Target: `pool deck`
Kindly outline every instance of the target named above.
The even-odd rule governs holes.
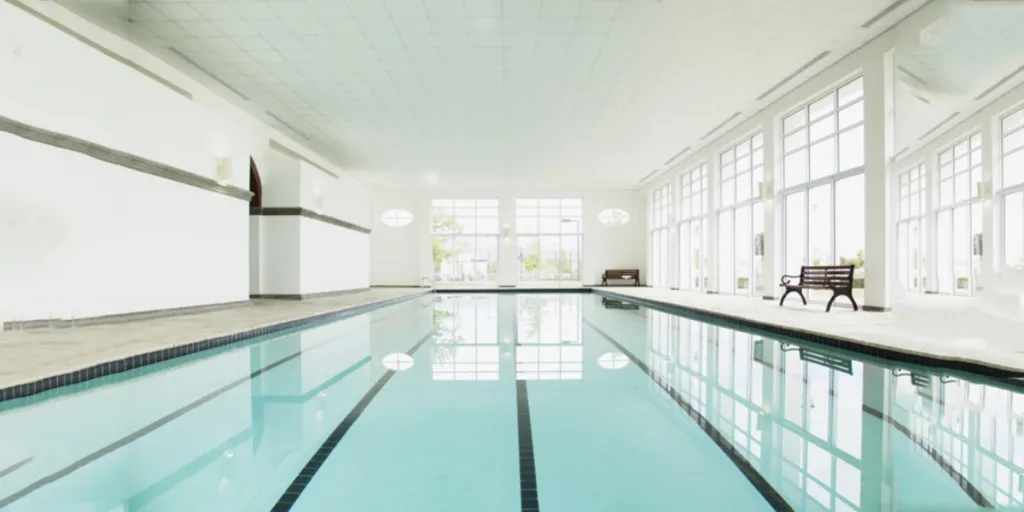
[[[70,328],[0,331],[0,389],[5,389],[144,354],[150,354],[201,341],[240,335],[264,328],[379,302],[428,293],[427,289],[409,288],[374,288],[365,291],[300,301],[290,300],[254,299],[247,305],[204,312]]]
[[[596,290],[706,313],[810,334],[879,349],[946,361],[961,362],[1024,374],[1024,331],[1012,329],[1015,323],[986,321],[986,317],[970,313],[971,302],[978,299],[930,295],[915,296],[905,307],[896,306],[893,312],[856,312],[849,308],[835,307],[827,314],[823,304],[802,305],[799,299],[791,296],[785,306],[779,307],[777,298],[772,301],[754,298],[649,288],[607,287]]]

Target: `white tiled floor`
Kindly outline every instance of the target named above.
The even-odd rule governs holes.
[[[949,360],[967,361],[1005,369],[1024,371],[1024,319],[1005,313],[999,315],[982,312],[976,299],[921,295],[897,305],[892,313],[855,312],[851,309],[837,307],[825,314],[823,304],[802,305],[799,298],[791,296],[784,307],[778,306],[778,299],[771,301],[755,298],[701,294],[692,292],[647,288],[613,287],[605,289],[614,293],[677,305],[830,336],[852,342],[910,353],[921,354]]]
[[[0,389],[89,367],[101,363],[252,329],[412,294],[425,291],[417,288],[375,288],[367,291],[303,301],[281,300],[253,300],[251,305],[200,313],[100,325],[62,329],[44,329],[0,332]]]

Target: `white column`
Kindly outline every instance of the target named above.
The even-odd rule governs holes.
[[[502,195],[499,204],[499,239],[498,286],[515,286],[518,281],[518,274],[519,266],[517,245],[515,233],[516,207],[514,197]]]
[[[707,231],[705,238],[708,246],[705,251],[707,258],[707,280],[706,292],[713,293],[718,293],[719,289],[718,264],[719,254],[718,233],[718,209],[720,204],[719,195],[720,197],[719,168],[720,162],[717,156],[717,149],[713,149],[708,166],[708,182],[706,202],[708,206],[708,213]]]
[[[894,109],[892,104],[893,84],[893,50],[882,55],[866,57],[864,65],[865,137],[864,217],[865,221],[864,260],[865,287],[864,310],[869,311],[886,311],[892,307],[892,284],[896,277],[893,262],[893,235],[892,178],[889,167],[889,157],[893,152]]]
[[[763,202],[764,230],[763,234],[764,242],[764,250],[762,260],[763,270],[762,297],[771,300],[775,299],[782,273],[781,254],[782,243],[781,214],[781,209],[775,195],[776,171],[776,140],[774,123],[768,123],[763,130],[764,166],[764,180],[770,190],[771,198]]]
[[[995,180],[995,168],[999,158],[998,152],[1000,147],[998,140],[1000,133],[995,127],[995,120],[987,120],[981,125],[982,147],[982,172],[981,183],[983,189],[987,187],[987,195],[982,196],[981,208],[982,212],[982,250],[980,274],[976,286],[976,291],[984,290],[986,284],[991,284],[997,271],[1000,259],[996,256],[1001,249],[999,243],[1001,238],[997,234],[1001,228],[999,217],[1000,205],[994,200]]]
[[[937,154],[929,154],[925,159],[925,206],[926,218],[924,234],[925,240],[925,262],[926,274],[925,293],[938,293],[938,264],[937,225],[935,212],[938,204],[938,185],[939,181],[938,160]]]

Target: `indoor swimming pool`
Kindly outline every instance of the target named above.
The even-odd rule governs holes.
[[[357,316],[261,338],[244,345],[104,378],[100,385],[68,387],[41,401],[4,404],[0,414],[0,509],[21,512],[294,511],[768,511],[957,511],[984,508],[1020,509],[1024,503],[1024,390],[1005,383],[872,360],[834,350],[771,339],[588,294],[570,293],[497,294],[427,295]]]

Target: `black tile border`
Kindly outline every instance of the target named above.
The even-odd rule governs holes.
[[[0,132],[5,132],[18,137],[48,146],[73,152],[130,170],[135,171],[247,202],[252,198],[251,191],[230,185],[223,185],[213,179],[120,150],[108,147],[67,134],[60,133],[30,125],[4,116],[0,116]]]
[[[458,288],[438,288],[433,290],[436,293],[455,295],[464,294],[504,294],[527,293],[591,293],[591,288],[585,287],[563,288],[526,288],[504,287],[497,287],[495,288],[468,288],[464,289]]]
[[[587,319],[583,319],[583,323],[589,327],[614,346],[666,393],[707,435],[742,473],[775,511],[790,512],[796,511],[782,496],[730,441],[728,437],[719,430],[664,379],[651,369],[648,365],[620,343]]]
[[[915,434],[907,427],[894,418],[864,403],[862,410],[867,413],[890,425],[909,439],[928,454],[943,470],[980,508],[994,508],[993,504],[963,475],[956,470],[939,452],[926,441]]]
[[[532,432],[527,385],[526,381],[517,379],[515,383],[516,389],[518,450],[521,508],[521,512],[539,512],[538,489]]]
[[[369,291],[372,288],[358,288],[352,289],[313,293],[309,294],[258,294],[250,295],[250,298],[257,299],[288,300],[305,300],[338,296]]]
[[[286,512],[291,509],[320,468],[370,403],[382,389],[394,376],[398,372],[388,369],[364,395],[321,445],[303,468],[280,497],[271,509],[272,512]],[[411,356],[429,340],[435,335],[434,331],[419,339],[405,354]]]
[[[300,207],[250,207],[250,216],[301,216],[365,234],[371,234],[371,229],[330,216]]]
[[[9,331],[20,329],[30,330],[48,328],[67,328],[120,323],[210,312],[252,305],[250,300],[231,302],[143,311],[138,312],[77,318],[73,320],[64,318],[56,319],[39,319],[14,322],[3,323],[2,330]]]
[[[0,470],[0,479],[14,472],[27,464],[35,458],[31,456]]]
[[[376,301],[320,314],[270,325],[155,351],[97,364],[74,371],[43,378],[35,381],[0,389],[0,403],[37,396],[48,391],[89,381],[205,351],[247,341],[261,336],[299,327],[305,327],[322,322],[339,320],[430,294],[430,290],[422,290],[398,297]],[[49,398],[43,395],[40,399]]]
[[[0,500],[0,510],[47,485],[57,481],[85,466],[147,435],[198,407],[213,400],[226,392],[286,363],[328,344],[324,342],[307,348],[301,348],[293,353],[251,372],[244,376],[229,382],[189,403],[184,405],[123,437],[108,444],[88,454],[65,467],[38,479]],[[370,361],[369,357],[358,361],[341,372],[347,376]],[[375,320],[375,322],[385,321],[388,317]]]
[[[741,317],[616,293],[605,289],[594,289],[593,293],[641,305],[648,308],[724,327],[742,330],[778,338],[788,338],[827,346],[891,361],[909,363],[926,367],[959,371],[999,379],[1002,383],[1020,386],[1019,383],[1009,382],[1004,379],[1024,378],[1024,372],[989,366],[981,363],[948,359],[893,350],[792,328],[762,323]]]

